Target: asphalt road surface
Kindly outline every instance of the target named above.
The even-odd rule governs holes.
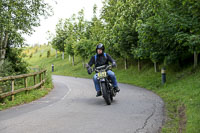
[[[164,109],[164,104],[161,98],[150,91],[145,89],[125,84],[118,84],[121,90],[111,105],[106,105],[106,104],[102,97],[95,98],[96,93],[92,79],[86,79],[62,76],[53,76],[54,88],[48,95],[44,97],[39,100],[23,105],[15,107],[9,109],[4,111],[0,111],[0,133],[157,133],[161,128],[164,118],[163,107]]]

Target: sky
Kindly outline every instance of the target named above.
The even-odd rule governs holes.
[[[54,15],[47,18],[48,19],[41,18],[41,22],[39,27],[36,27],[34,28],[35,32],[33,32],[33,34],[29,36],[27,35],[23,35],[26,40],[25,42],[30,45],[39,44],[43,44],[48,42],[48,36],[47,31],[49,31],[54,34],[55,34],[55,29],[56,25],[61,18],[66,19],[64,18],[69,18],[74,14],[78,14],[78,10],[79,11],[82,9],[84,9],[85,17],[86,20],[91,20],[91,19],[93,15],[93,8],[94,4],[96,4],[98,8],[97,11],[97,15],[101,14],[100,13],[100,11],[103,5],[102,2],[102,0],[45,0],[46,2],[50,4],[53,8]]]

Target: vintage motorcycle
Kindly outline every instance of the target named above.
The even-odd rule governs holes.
[[[103,97],[107,105],[111,105],[112,100],[113,102],[113,97],[117,96],[116,95],[116,91],[115,91],[110,78],[107,73],[107,71],[111,69],[112,67],[112,65],[104,65],[102,66],[101,66],[93,68],[93,72],[94,70],[97,74],[97,78],[99,82],[102,94]]]

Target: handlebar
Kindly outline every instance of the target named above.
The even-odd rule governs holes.
[[[106,66],[108,65],[105,65],[101,66],[95,68],[94,66],[93,71],[100,72],[102,69],[107,70],[113,67],[111,66],[113,65],[110,65]]]

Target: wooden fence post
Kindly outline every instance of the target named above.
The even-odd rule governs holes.
[[[26,89],[28,85],[27,81],[27,77],[25,77],[24,80],[24,86]],[[28,90],[26,90],[25,92],[27,95],[28,91]]]
[[[34,77],[34,85],[36,85],[36,75],[32,76]]]
[[[39,76],[40,84],[42,81],[42,73],[40,73]],[[43,85],[40,85],[40,89],[42,86]]]
[[[39,78],[41,79],[39,79],[41,83],[42,79],[42,74],[43,73],[39,74]]]
[[[25,86],[23,87],[27,88],[28,84],[27,81],[27,77],[25,77],[24,80]]]
[[[46,69],[43,73],[43,80],[46,79]],[[44,82],[43,85],[44,87]]]
[[[44,71],[44,79],[46,76],[46,71]]]
[[[14,86],[15,80],[10,81],[12,82],[11,87],[13,93],[14,91]],[[12,101],[14,101],[14,95],[12,95]]]

